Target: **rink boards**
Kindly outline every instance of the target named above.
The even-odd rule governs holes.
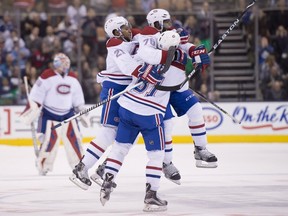
[[[209,103],[202,103],[209,144],[210,143],[288,143],[288,102],[243,102],[239,103],[216,103],[224,112]],[[19,145],[32,145],[30,126],[23,124],[19,119],[19,114],[24,110],[24,106],[0,106],[0,144]],[[173,143],[191,143],[192,141],[188,127],[188,120],[186,116],[174,118]],[[95,137],[100,126],[99,122],[100,120],[101,109],[100,107],[89,112],[88,118],[90,123],[90,128],[85,128],[80,125],[83,136],[83,142],[88,142]],[[242,123],[240,124],[233,122],[229,115],[230,115]],[[139,143],[143,143],[143,140],[140,136]],[[85,105],[88,108],[94,105]]]

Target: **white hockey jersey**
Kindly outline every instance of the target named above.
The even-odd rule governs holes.
[[[52,113],[59,115],[63,115],[68,113],[71,109],[71,108],[83,106],[85,103],[84,99],[84,95],[80,84],[76,77],[76,76],[73,72],[69,72],[68,75],[62,76],[58,73],[51,69],[46,69],[41,75],[33,86],[29,95],[29,99],[36,102]]]
[[[166,60],[167,56],[167,51],[165,51],[158,49],[158,38],[161,36],[158,30],[152,27],[145,27],[141,33],[137,38],[139,41],[139,48],[137,54],[144,62],[155,65],[160,64],[164,64]],[[186,78],[185,71],[185,66],[181,64],[174,61],[171,65],[169,69],[165,74],[165,78],[161,85],[166,86],[172,86],[177,85],[183,82]],[[184,51],[188,53],[189,49],[195,45],[188,43],[180,47],[184,50]],[[180,91],[187,90],[189,86],[187,81]]]
[[[136,51],[138,47],[138,42],[134,41],[130,42],[126,42],[116,38],[111,38],[106,42],[107,52],[108,50],[106,61],[106,70],[101,72],[97,74],[97,83],[101,83],[107,80],[120,85],[128,85],[132,82],[132,78],[131,74],[139,65],[139,63],[133,59],[133,55]],[[136,35],[139,32],[133,31],[132,33]]]
[[[165,115],[167,105],[170,97],[170,92],[160,91],[156,89],[154,85],[147,83],[143,83],[143,85],[134,89],[129,92],[124,94],[118,99],[118,103],[123,107],[137,114],[146,116],[147,115],[161,114]],[[139,41],[139,48],[134,58],[140,61],[146,62],[152,65],[157,65],[165,63],[167,56],[167,51],[163,51],[157,48],[157,39],[161,34],[153,28],[149,27],[145,29],[136,37]],[[175,80],[174,77],[168,77],[168,73],[163,74],[164,79],[161,85],[169,85],[169,83],[175,84]],[[169,70],[175,70],[179,73],[183,73],[184,76],[179,83],[185,79],[185,75],[183,72],[184,67],[182,64],[182,71],[173,65]],[[135,85],[135,82],[132,82],[129,87]]]

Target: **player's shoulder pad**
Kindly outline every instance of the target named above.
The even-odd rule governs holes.
[[[78,79],[78,75],[74,72],[73,71],[69,71],[68,74],[69,77],[74,77],[72,78]]]
[[[40,76],[42,79],[47,79],[56,75],[56,74],[53,69],[47,69],[43,71]]]
[[[155,28],[150,26],[146,26],[146,28],[145,26],[141,32],[142,35],[154,35],[158,33],[159,31]]]
[[[109,47],[117,46],[120,45],[123,41],[117,38],[111,38],[107,41],[106,45],[107,49]]]
[[[133,28],[132,31],[132,37],[137,36],[135,35],[141,34],[141,30],[137,28]]]

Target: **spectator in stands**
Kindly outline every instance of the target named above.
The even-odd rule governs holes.
[[[156,7],[157,3],[157,0],[141,0],[141,4],[140,8],[141,6],[141,11],[142,11],[146,14],[147,14],[154,8],[158,8]]]
[[[191,12],[192,11],[192,7],[193,1],[191,0],[170,0],[170,11],[176,11],[178,12],[183,11],[187,11]]]
[[[5,40],[3,35],[0,33],[0,65],[2,61],[3,62],[4,62],[6,53],[4,49]]]
[[[25,43],[23,39],[21,37],[20,39],[16,30],[12,30],[10,33],[10,36],[6,38],[4,46],[4,50],[8,53],[12,52],[13,49],[15,45],[16,40],[17,42],[17,44],[19,48],[21,48],[25,47]]]
[[[90,1],[89,5],[93,8],[95,9],[96,13],[108,13],[108,12],[111,7],[111,1],[103,0],[90,0],[89,3]]]
[[[195,37],[199,37],[200,35],[200,29],[197,23],[196,17],[193,15],[191,15],[186,18],[188,19],[186,19],[183,27],[189,34],[190,35],[189,42],[193,43],[193,42],[195,38]]]
[[[13,70],[14,67],[16,62],[11,53],[8,53],[5,57],[5,61],[1,62],[0,67],[0,71],[1,77],[5,77],[9,79],[12,76]]]
[[[50,52],[50,48],[49,47],[48,48],[46,43],[42,42],[41,47],[39,50],[36,50],[32,53],[31,58],[31,66],[36,68],[37,70],[37,75],[41,75],[40,74],[43,70],[43,69],[48,67],[48,63],[51,61],[53,53]]]
[[[259,77],[260,81],[263,80],[265,79],[263,78],[270,76],[270,72],[273,67],[277,68],[278,71],[280,71],[280,67],[278,63],[277,63],[274,55],[270,55],[266,58],[265,62],[261,65]]]
[[[54,33],[54,28],[52,26],[48,25],[46,29],[46,35],[43,39],[43,43],[46,45],[49,50],[50,53],[55,53],[60,52],[61,48],[62,48],[61,45],[60,37]]]
[[[278,81],[282,89],[284,82],[282,78],[282,74],[280,70],[275,66],[273,66],[270,71],[270,73],[266,76],[265,76],[261,82],[261,87],[262,93],[264,100],[266,100],[267,92],[268,91],[270,91],[275,81]]]
[[[77,65],[78,58],[77,55],[77,42],[76,40],[77,38],[75,34],[69,34],[69,37],[64,41],[63,46],[63,51],[69,58],[71,62],[71,67],[76,67]]]
[[[81,0],[73,0],[73,4],[68,6],[67,11],[67,15],[69,16],[71,24],[75,24],[76,26],[81,24],[83,20],[82,19],[87,16],[87,9],[86,5],[83,4]]]
[[[44,37],[46,34],[46,28],[48,24],[47,17],[43,16],[39,16],[41,15],[37,12],[35,11],[28,11],[26,16],[21,21],[21,37],[24,38],[28,35],[32,33],[31,32],[34,27],[38,27],[39,29],[39,35],[40,37]]]
[[[32,52],[36,51],[34,50],[39,50],[41,47],[42,42],[42,38],[40,37],[39,36],[39,29],[36,25],[36,27],[33,27],[33,28],[30,35],[28,35],[25,37],[25,41],[27,49],[28,49]]]
[[[200,11],[199,11],[197,15],[197,19],[199,22],[199,24],[201,31],[200,39],[203,40],[208,40],[210,36],[210,21],[211,15],[210,6],[208,1],[204,1],[202,5],[202,7]]]
[[[81,62],[87,62],[90,68],[93,68],[97,66],[97,61],[94,60],[98,58],[98,57],[98,55],[95,55],[91,53],[91,48],[88,44],[84,43],[82,47],[82,51]],[[95,58],[96,56],[97,56],[97,58]]]
[[[287,23],[288,17],[288,10],[286,9],[287,7],[285,0],[278,0],[277,5],[277,10],[273,10],[271,13],[270,17],[271,19],[271,23],[270,27],[272,35],[274,35],[275,34],[278,27],[280,25],[284,26],[284,28],[288,29],[288,21]]]
[[[59,38],[62,44],[66,39],[68,39],[69,35],[73,33],[77,27],[76,25],[71,23],[70,18],[67,14],[62,21],[57,25],[55,29],[55,33]]]
[[[20,72],[21,78],[25,76],[26,71],[26,64],[31,54],[30,50],[25,47],[26,46],[20,47],[19,44],[19,40],[18,38],[14,38],[14,45],[10,53],[13,57],[16,66],[17,65],[18,65],[20,69]]]
[[[91,51],[91,55],[95,57],[93,58],[97,58],[98,48],[98,42],[97,27],[101,26],[96,17],[96,14],[93,8],[89,8],[88,11],[86,18],[85,16],[81,29],[82,27],[82,33],[83,43],[88,44],[90,47]]]
[[[12,92],[10,83],[8,78],[6,77],[2,77],[0,85],[0,105],[11,105],[15,104],[14,97],[13,93]]]
[[[268,38],[266,36],[262,36],[261,39],[259,50],[259,62],[260,68],[264,62],[269,55],[274,53],[274,49],[270,43],[269,42]]]
[[[5,12],[3,16],[4,17],[0,17],[0,33],[2,33],[3,37],[4,37],[6,38],[10,36],[10,32],[14,30],[16,26],[14,22],[10,13],[9,12]]]
[[[287,91],[282,88],[282,84],[281,82],[276,80],[271,83],[271,88],[268,89],[265,93],[264,100],[267,101],[286,101],[288,100],[288,96]]]
[[[276,34],[274,41],[275,54],[276,60],[280,65],[283,70],[288,72],[288,37],[287,30],[283,27],[285,26],[280,25],[277,29]]]

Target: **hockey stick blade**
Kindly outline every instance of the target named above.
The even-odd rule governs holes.
[[[217,41],[212,47],[209,51],[208,54],[211,55],[213,51],[217,49],[218,47],[222,42],[235,27],[239,24],[240,20],[244,15],[256,2],[256,0],[253,0],[246,8],[238,17],[226,31]],[[157,85],[154,87],[158,90],[165,91],[176,91],[181,89],[197,71],[197,67],[195,72],[195,69],[187,76],[183,82],[177,85],[173,86],[165,86]],[[167,71],[169,69],[168,67]]]
[[[128,87],[122,91],[104,100],[99,102],[93,106],[90,107],[84,110],[61,122],[51,127],[51,130],[54,130],[63,125],[67,123],[68,123],[74,119],[78,118],[78,117],[91,111],[92,110],[96,109],[96,108],[101,106],[114,99],[117,98],[123,94],[137,87],[138,87],[144,83],[142,82],[140,82],[132,86]]]

